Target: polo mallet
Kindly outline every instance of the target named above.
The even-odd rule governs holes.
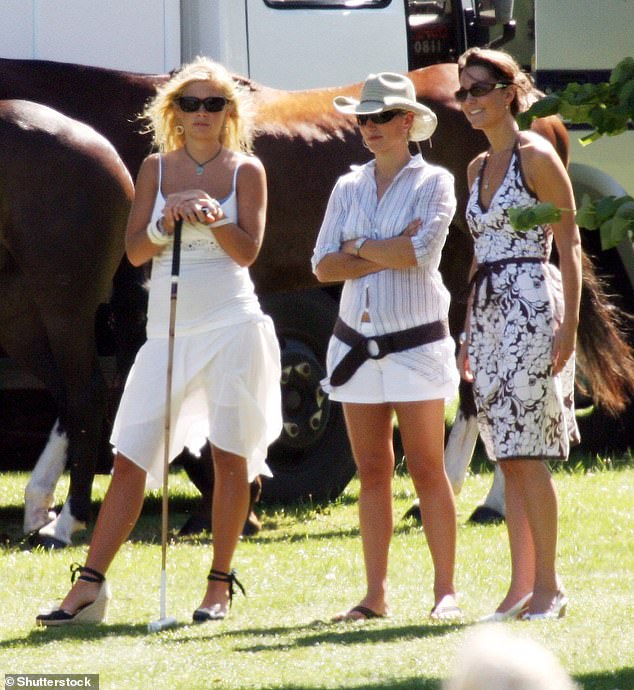
[[[166,573],[168,518],[168,485],[171,426],[171,414],[172,380],[174,348],[177,297],[180,262],[182,219],[178,219],[175,224],[174,233],[171,278],[168,347],[168,354],[166,378],[166,398],[164,432],[164,451],[162,501],[161,541],[162,561],[160,595],[160,620],[149,622],[148,627],[148,632],[157,632],[176,625],[176,617],[166,616]]]

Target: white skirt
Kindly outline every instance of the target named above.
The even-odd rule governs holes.
[[[448,403],[458,396],[459,375],[455,362],[455,344],[452,338],[448,336],[441,340],[415,348],[402,353],[391,353],[380,359],[369,359],[364,362],[346,383],[339,386],[331,386],[328,379],[321,380],[322,386],[328,393],[331,400],[342,402],[374,404],[445,399]],[[413,352],[417,352],[422,363],[424,372],[410,366],[411,360],[409,356]],[[366,337],[370,337],[375,333],[370,323],[362,323],[360,333]],[[328,365],[333,368],[332,360]]]
[[[265,315],[257,319],[193,335],[175,337],[172,382],[170,440],[169,459],[173,460],[185,447],[197,455],[207,440],[219,448],[245,458],[250,482],[259,474],[271,476],[266,460],[268,446],[277,439],[282,429],[280,374],[280,352],[272,321]],[[127,380],[113,427],[111,442],[117,451],[147,472],[146,488],[151,489],[161,487],[164,458],[166,379],[168,351],[168,338],[149,338],[139,351]]]

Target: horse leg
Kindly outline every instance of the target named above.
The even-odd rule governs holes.
[[[479,524],[488,524],[497,523],[503,521],[505,517],[504,477],[497,463],[496,462],[494,472],[494,478],[492,486],[482,505],[478,506],[469,518],[469,522]]]
[[[38,377],[51,393],[58,407],[62,387],[48,342],[48,337],[37,306],[29,297],[31,292],[23,275],[6,249],[0,246],[0,292],[3,297],[0,303],[0,343],[8,355],[23,368]],[[25,489],[24,532],[31,533],[51,521],[56,516],[50,511],[54,501],[54,490],[66,464],[67,438],[56,421],[48,442],[41,454]]]
[[[55,519],[56,515],[51,509],[54,503],[54,491],[58,481],[62,474],[66,465],[68,446],[68,439],[65,433],[61,432],[59,425],[59,420],[57,420],[52,430],[47,444],[39,457],[25,490],[24,525],[24,533],[28,534],[38,530]]]
[[[99,365],[94,339],[94,318],[91,311],[90,319],[79,314],[73,324],[63,318],[59,323],[49,324],[49,336],[56,363],[64,381],[64,400],[60,410],[60,427],[68,436],[68,467],[70,471],[70,485],[68,497],[60,514],[51,522],[40,529],[35,539],[36,543],[49,548],[62,548],[70,544],[74,533],[85,528],[90,518],[92,485],[95,472],[100,438],[106,406],[106,384]],[[73,333],[73,339],[68,339],[68,333]]]

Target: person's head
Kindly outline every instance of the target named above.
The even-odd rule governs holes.
[[[514,635],[503,625],[498,624],[486,626],[480,625],[467,636],[457,656],[450,677],[442,683],[442,690],[580,690],[550,651],[531,639]]]
[[[484,97],[499,89],[512,116],[516,116],[519,112],[526,110],[535,99],[535,92],[531,78],[524,72],[512,56],[504,51],[480,48],[475,47],[468,50],[459,58],[458,65],[461,89],[455,95],[460,102],[469,97]]]
[[[367,126],[368,122],[380,126],[399,118],[406,139],[410,141],[420,141],[430,138],[437,125],[436,115],[427,107],[417,102],[414,85],[408,77],[397,73],[384,72],[376,74],[369,74],[363,85],[360,100],[340,95],[334,99],[334,106],[339,112],[357,116],[357,121],[360,127]]]
[[[156,96],[149,102],[142,115],[149,123],[147,129],[152,133],[155,145],[162,151],[170,151],[182,147],[185,143],[187,118],[196,117],[201,109],[206,117],[218,119],[219,142],[230,149],[250,152],[252,147],[251,115],[247,92],[234,79],[224,66],[207,58],[199,57],[190,63],[183,66],[166,82],[158,86]]]

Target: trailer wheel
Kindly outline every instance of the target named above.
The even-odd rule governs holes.
[[[325,375],[325,358],[328,341],[334,325],[338,308],[336,300],[321,289],[300,292],[274,294],[261,298],[262,309],[273,318],[282,353],[282,399],[284,426],[281,436],[270,448],[267,461],[273,473],[273,478],[263,478],[262,501],[288,503],[298,500],[327,501],[335,498],[341,493],[355,473],[355,467],[346,432],[341,404],[331,402],[321,389],[320,381]]]

